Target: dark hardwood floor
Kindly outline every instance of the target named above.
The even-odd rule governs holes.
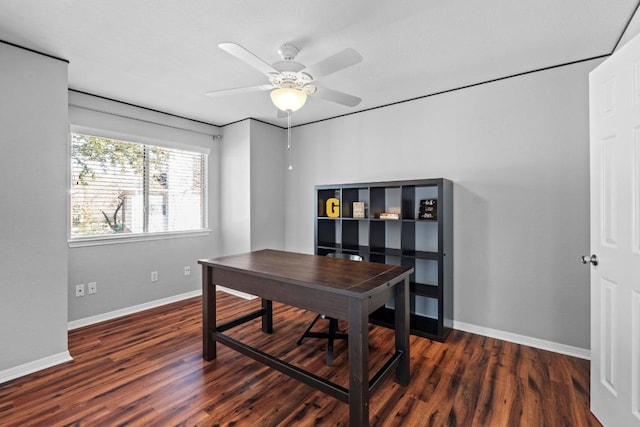
[[[0,385],[0,426],[173,426],[178,425],[193,426],[348,426],[348,406],[220,345],[216,361],[206,362],[201,358],[201,298],[192,298],[184,301],[69,332],[69,347],[74,360]],[[411,336],[411,384],[403,388],[389,378],[371,398],[370,424],[381,426],[600,426],[589,410],[589,365],[588,361],[454,330],[445,344]],[[259,320],[234,329],[229,334],[344,386],[348,385],[346,341],[336,343],[334,366],[326,367],[325,340],[308,339],[299,347],[294,342],[315,314],[274,303],[274,335],[266,335],[260,331]],[[386,329],[371,325],[371,369],[377,369],[393,349],[393,333]],[[249,307],[258,309],[259,300],[247,301],[225,294],[219,294],[219,321],[232,318]]]

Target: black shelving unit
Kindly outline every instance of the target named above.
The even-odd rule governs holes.
[[[318,208],[315,219],[315,253],[322,256],[334,251],[361,255],[367,261],[410,266],[416,270],[411,277],[411,333],[417,335],[441,341],[445,340],[453,325],[453,185],[450,180],[440,178],[436,179],[323,185],[316,185],[315,191]],[[372,313],[370,322],[393,328],[393,302]],[[421,219],[419,213],[421,200],[437,200],[437,219]],[[340,216],[328,217],[326,202],[330,198],[337,198],[340,202]],[[353,202],[365,202],[365,218],[354,218]],[[399,213],[399,219],[380,219],[381,213]]]

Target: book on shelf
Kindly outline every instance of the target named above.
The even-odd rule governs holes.
[[[399,213],[387,212],[383,212],[381,213],[380,214],[380,219],[385,219],[398,220],[400,219],[400,215]]]
[[[438,219],[437,199],[425,199],[420,201],[419,213],[418,215],[419,219],[434,220]]]

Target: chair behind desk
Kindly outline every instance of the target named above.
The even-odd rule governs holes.
[[[359,255],[355,254],[340,253],[332,252],[326,255],[326,256],[343,259],[346,259],[354,261],[363,261],[363,257]]]
[[[324,338],[328,339],[327,358],[327,365],[332,366],[333,358],[334,339],[347,339],[349,334],[339,333],[338,330],[338,320],[334,318],[328,317],[323,314],[318,314],[297,341],[297,345],[301,345],[304,338],[308,337],[311,338]],[[354,261],[362,261],[363,259],[361,255],[331,252],[326,255],[326,256]],[[329,320],[329,328],[328,332],[315,332],[311,330],[315,324],[320,318]]]

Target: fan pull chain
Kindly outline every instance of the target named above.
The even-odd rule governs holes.
[[[291,154],[291,118],[292,112],[291,110],[287,110],[288,116],[288,136],[287,145],[288,157],[289,163],[288,170],[292,170],[293,169],[292,165]]]

